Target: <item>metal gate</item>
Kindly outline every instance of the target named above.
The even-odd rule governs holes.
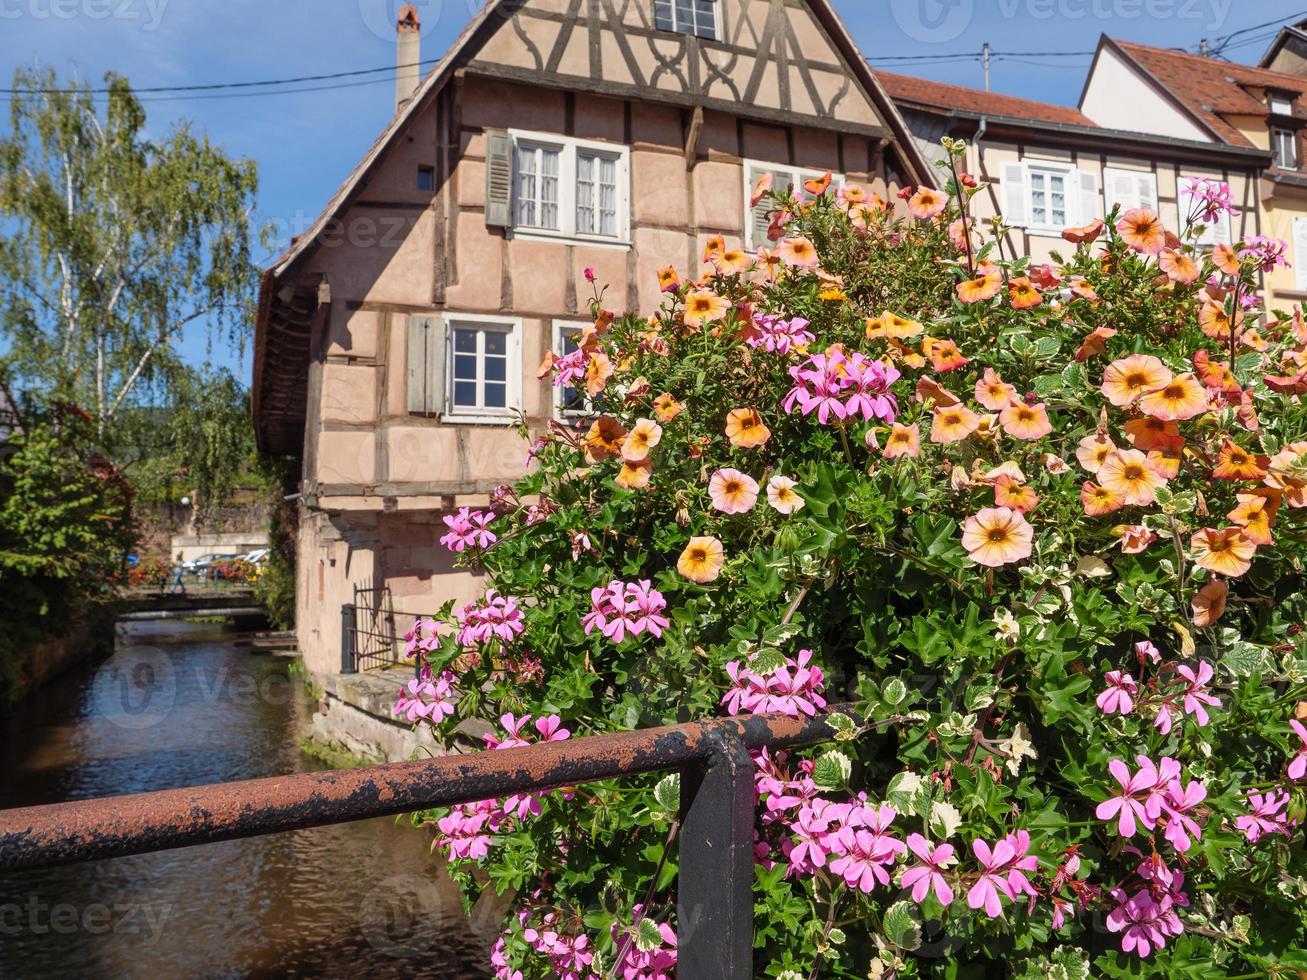
[[[385,669],[406,663],[405,635],[419,619],[432,618],[426,614],[398,612],[394,609],[391,595],[387,586],[374,584],[370,580],[362,585],[355,585],[353,589],[354,601],[342,606],[341,673]]]

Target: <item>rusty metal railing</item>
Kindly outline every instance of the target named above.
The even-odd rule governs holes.
[[[0,811],[0,873],[123,856],[361,820],[654,772],[681,772],[680,869],[677,888],[679,976],[691,980],[752,977],[755,795],[751,750],[804,747],[833,739],[834,733],[823,717],[795,719],[779,715],[760,715],[589,737],[519,748],[346,770],[302,774]],[[848,706],[835,706],[831,713],[852,711]]]

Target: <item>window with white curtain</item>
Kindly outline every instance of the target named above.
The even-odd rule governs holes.
[[[630,196],[629,149],[625,146],[530,133],[514,133],[513,227],[516,233],[626,243],[629,237],[629,204]]]

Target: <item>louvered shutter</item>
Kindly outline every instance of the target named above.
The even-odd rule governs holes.
[[[1296,288],[1300,291],[1307,291],[1307,218],[1295,217],[1293,221],[1293,229],[1292,233],[1294,254],[1293,261],[1296,277]]]
[[[486,226],[505,228],[510,227],[512,222],[513,145],[511,137],[507,133],[498,131],[488,131],[486,135]]]
[[[750,212],[749,248],[756,248],[769,245],[768,231],[770,226],[770,214],[776,207],[771,199],[763,199]],[[784,192],[795,179],[793,174],[783,171],[771,170],[774,181],[773,190],[777,193]],[[760,167],[754,167],[749,170],[748,192],[751,196],[754,185],[770,170]]]
[[[1158,211],[1158,200],[1156,174],[1150,173],[1141,173],[1136,176],[1137,197],[1141,207]]]
[[[1004,219],[1007,225],[1014,227],[1022,227],[1028,223],[1026,192],[1026,167],[1020,163],[1005,163],[1002,167],[1001,177],[1003,197]]]
[[[445,353],[445,334],[443,322],[438,316],[415,315],[408,318],[407,366],[407,409],[410,414],[439,415],[444,409]]]
[[[1077,171],[1078,187],[1078,224],[1085,224],[1100,216],[1102,209],[1100,201],[1098,174],[1088,171]]]

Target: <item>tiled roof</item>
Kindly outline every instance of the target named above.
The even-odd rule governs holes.
[[[1248,90],[1267,88],[1297,93],[1295,112],[1307,101],[1307,78],[1257,67],[1231,63],[1212,58],[1122,41],[1113,41],[1125,54],[1156,79],[1178,102],[1226,143],[1241,146],[1253,145],[1225,116],[1266,117],[1269,113],[1268,105]]]
[[[892,98],[899,102],[931,107],[997,115],[1043,122],[1069,124],[1094,127],[1094,123],[1076,108],[1046,103],[877,70],[876,74]]]

